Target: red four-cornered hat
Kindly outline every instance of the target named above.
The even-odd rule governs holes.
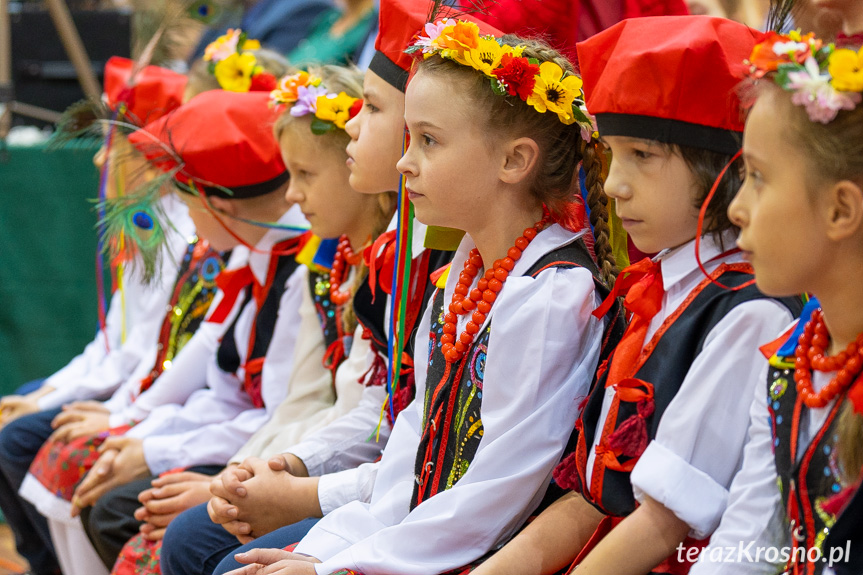
[[[431,0],[381,0],[379,12],[379,28],[375,46],[376,52],[369,65],[369,69],[393,86],[404,93],[414,60],[413,56],[404,52],[414,41],[416,36],[421,33],[429,18],[432,4]],[[488,34],[499,37],[503,34],[491,25],[470,14],[456,14],[458,19],[474,22],[479,26],[482,34]],[[449,13],[445,10],[435,18],[449,17]]]
[[[762,37],[762,33],[730,20],[703,16],[666,16],[625,20],[579,44],[577,50],[588,110],[597,117],[598,130],[601,136],[619,135],[643,138],[730,154],[738,152],[744,124],[735,89],[744,75],[744,61]]]
[[[198,95],[170,114],[133,133],[128,139],[155,165],[165,172],[179,168],[175,179],[184,184],[193,183],[207,194],[233,199],[256,197],[278,190],[289,178],[272,129],[279,112],[271,106],[268,93],[260,92],[241,93],[218,90],[211,90]]]
[[[158,66],[145,66],[132,78],[134,62],[126,58],[112,56],[106,64],[104,78],[104,92],[107,105],[112,111],[116,111],[120,103],[125,104],[124,120],[141,126],[154,121],[182,105],[184,92],[187,82],[186,76]]]

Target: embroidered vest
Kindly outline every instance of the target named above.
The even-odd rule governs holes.
[[[219,368],[226,372],[235,373],[242,365],[245,369],[244,388],[251,398],[255,408],[264,407],[261,386],[261,377],[264,359],[270,344],[278,315],[281,297],[285,294],[287,281],[299,266],[295,256],[305,238],[301,236],[278,243],[273,247],[273,251],[290,253],[271,257],[265,289],[266,295],[255,316],[249,337],[248,353],[244,363],[237,348],[235,330],[237,320],[241,314],[237,314],[223,336],[217,351],[217,361]],[[252,285],[245,288],[245,295],[241,310],[252,301]]]
[[[419,319],[426,308],[436,287],[429,279],[429,272],[445,266],[453,258],[453,252],[426,249],[412,262],[411,271],[412,278],[405,325],[405,345],[403,351],[403,365],[398,384],[394,386],[393,410],[396,416],[414,399],[415,391],[413,364],[416,330]],[[354,310],[358,321],[364,328],[363,337],[370,339],[372,346],[376,353],[374,362],[369,373],[360,380],[370,385],[386,385],[388,349],[385,322],[387,299],[383,289],[383,282],[392,282],[392,277],[380,277],[374,298],[369,281],[363,282],[356,292],[354,298]],[[392,425],[393,419],[388,409],[385,414]]]
[[[462,360],[448,371],[441,349],[445,309],[444,290],[439,289],[434,296],[431,327],[429,338],[427,386],[424,401],[424,423],[415,464],[415,482],[411,505],[411,509],[438,492],[451,488],[465,473],[473,459],[483,435],[481,412],[482,393],[487,347],[492,327],[493,320],[480,332]],[[581,239],[546,254],[523,275],[535,277],[545,269],[583,267],[593,274],[597,290],[603,295],[609,293],[599,278],[599,272]],[[623,330],[622,321],[610,321],[606,329],[606,342],[614,336],[618,340]],[[435,423],[437,413],[443,414],[440,419],[442,426]]]
[[[321,327],[326,348],[322,364],[332,373],[334,390],[335,392],[335,375],[338,368],[347,357],[351,349],[353,337],[350,333],[346,334],[344,328],[344,306],[335,305],[332,301],[330,294],[329,272],[317,273],[310,271],[308,275],[309,287]]]
[[[669,317],[643,349],[639,358],[641,365],[632,379],[626,380],[626,393],[617,395],[609,410],[604,429],[598,430],[606,387],[607,370],[603,369],[576,425],[577,439],[575,462],[579,484],[576,488],[592,504],[609,518],[604,527],[606,534],[622,518],[633,512],[637,506],[629,475],[647,444],[654,438],[664,412],[679,390],[693,362],[700,352],[709,333],[733,308],[745,302],[766,298],[754,285],[735,291],[725,290],[705,278],[673,315]],[[751,267],[747,264],[722,264],[711,276],[728,287],[737,287],[752,279]],[[653,573],[687,573],[691,564],[677,562],[674,555],[656,568]],[[590,485],[585,482],[589,449],[593,446],[597,431],[602,435],[597,447]],[[802,305],[799,299],[780,300],[794,315],[799,315]],[[639,437],[639,441],[621,441],[622,446],[615,442],[623,433],[614,434],[623,428],[630,437]],[[686,540],[684,546],[703,547],[707,541]]]
[[[823,425],[817,430],[808,430],[812,439],[808,446],[799,444],[799,433],[809,422],[809,409],[798,395],[794,379],[794,358],[777,358],[773,357],[767,379],[768,406],[778,482],[789,523],[791,555],[787,568],[787,573],[813,575],[821,574],[825,562],[808,560],[810,550],[817,548],[820,554],[824,549],[824,542],[837,517],[827,503],[842,492],[839,469],[835,451],[838,418],[846,393],[839,396],[831,408]]]
[[[191,338],[203,321],[217,290],[215,280],[224,267],[223,255],[211,248],[206,240],[196,239],[188,247],[180,266],[174,287],[160,331],[156,359],[152,371],[141,381],[138,394],[145,392],[161,374],[165,370],[169,368],[174,358]]]

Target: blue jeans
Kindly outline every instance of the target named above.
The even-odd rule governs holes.
[[[15,536],[16,547],[20,555],[27,559],[33,572],[39,574],[59,573],[59,567],[53,549],[47,521],[33,506],[18,495],[18,491],[34,459],[42,445],[52,433],[51,422],[61,409],[54,409],[25,416],[15,420],[0,430],[0,507]]]
[[[308,519],[280,529],[256,539],[252,543],[241,546],[238,540],[221,526],[210,521],[205,503],[186,511],[171,522],[163,539],[160,562],[162,575],[200,575],[221,574],[243,566],[233,559],[234,553],[261,547],[267,548],[274,547],[282,548],[301,540],[319,519]],[[188,537],[192,532],[195,537]]]

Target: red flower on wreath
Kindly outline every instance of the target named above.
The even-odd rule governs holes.
[[[539,66],[530,63],[528,59],[524,57],[516,57],[511,54],[503,54],[501,61],[501,67],[492,72],[496,77],[506,85],[508,93],[513,96],[518,95],[522,100],[526,100],[532,93],[536,82],[536,75],[539,74]]]
[[[264,72],[252,76],[251,81],[250,91],[261,91],[270,92],[276,89],[278,82],[274,75]]]

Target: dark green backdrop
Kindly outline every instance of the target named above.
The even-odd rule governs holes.
[[[97,326],[96,290],[95,283],[96,217],[91,200],[98,194],[98,173],[91,162],[96,146],[80,144],[68,149],[46,152],[44,147],[10,148],[4,162],[0,158],[0,394],[8,393],[28,380],[49,375],[69,361],[94,337]]]

